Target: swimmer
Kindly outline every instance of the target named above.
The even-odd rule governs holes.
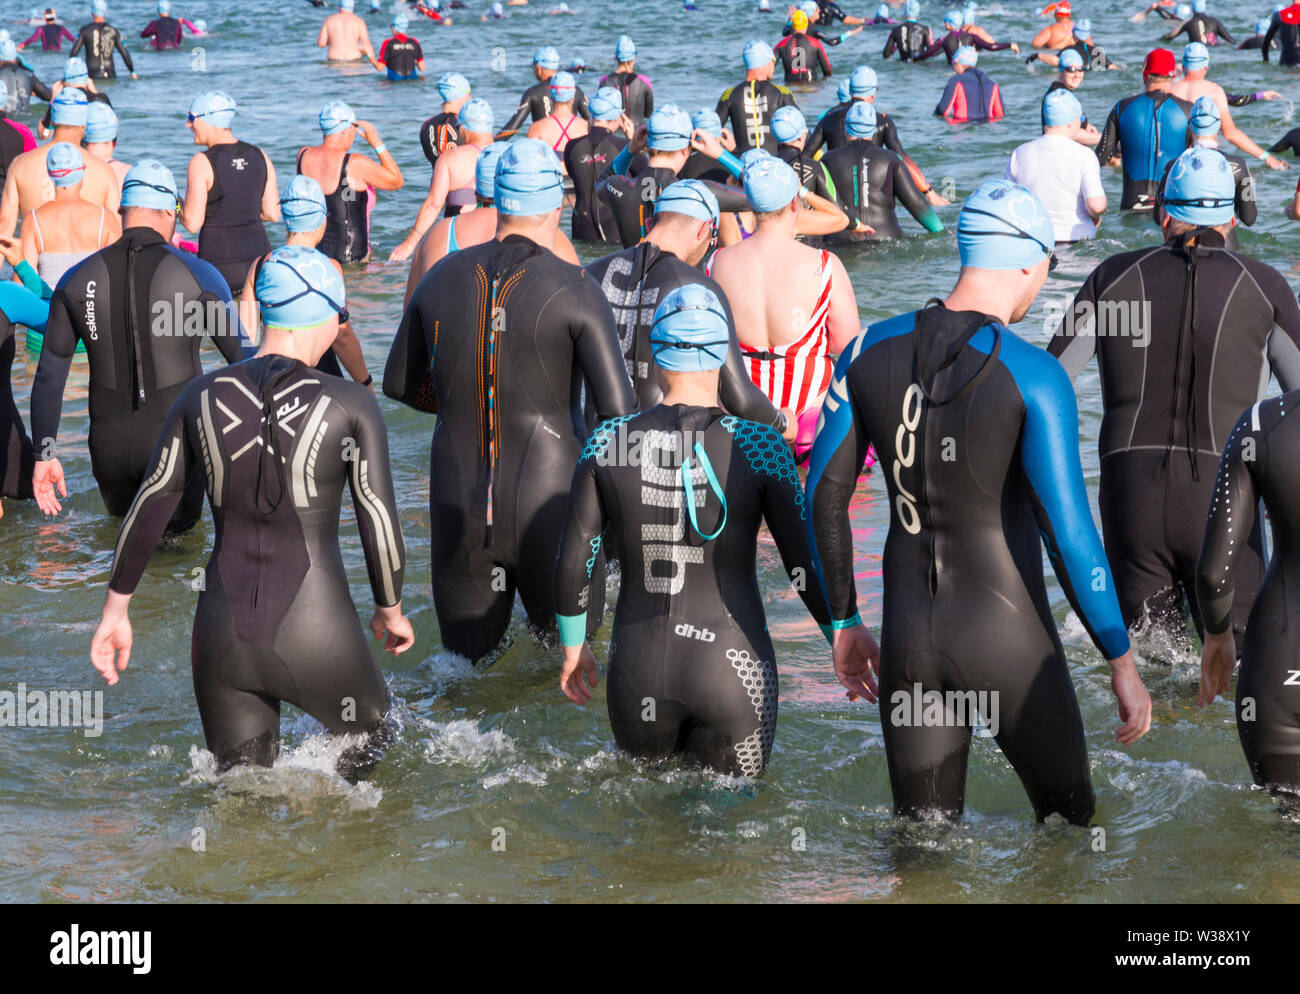
[[[603,423],[589,439],[575,472],[554,576],[560,639],[565,648],[560,687],[574,703],[586,704],[597,679],[597,664],[587,644],[586,605],[604,591],[589,562],[606,532],[624,564],[614,624],[619,635],[610,652],[607,706],[616,745],[633,756],[652,761],[677,753],[726,775],[758,777],[770,759],[777,719],[777,667],[756,576],[755,548],[760,526],[766,522],[789,577],[807,576],[815,567],[797,472],[782,437],[773,429],[726,414],[719,407],[719,371],[728,353],[729,331],[726,311],[715,293],[696,283],[671,291],[655,310],[649,339],[654,361],[668,386],[662,402],[648,411]],[[794,586],[828,641],[833,639],[825,597],[818,584],[795,582]],[[642,440],[639,460],[605,459],[610,445],[623,445],[629,437]],[[868,691],[866,684],[845,676],[846,688]],[[655,705],[654,722],[642,721],[647,702]]]
[[[889,26],[897,23],[890,18],[890,7],[888,3],[882,3],[877,6],[874,17],[863,25],[868,27],[875,26]]]
[[[148,46],[158,51],[178,49],[182,46],[184,28],[181,20],[172,16],[170,0],[158,0],[157,9],[158,16],[141,31],[140,37],[153,39]]]
[[[36,140],[30,129],[20,122],[15,121],[0,113],[0,189],[2,189],[10,166],[17,157],[38,147]],[[7,88],[4,82],[0,79],[0,108],[4,105],[7,94]]]
[[[1221,128],[1220,112],[1209,95],[1199,97],[1195,102],[1189,119],[1188,146],[1218,149],[1228,162],[1234,181],[1234,216],[1239,224],[1253,225],[1258,215],[1258,208],[1255,185],[1246,161],[1241,156],[1224,152],[1218,148],[1217,138]],[[1164,211],[1162,206],[1165,196],[1167,180],[1174,163],[1171,162],[1164,173],[1152,217],[1158,227],[1163,227]],[[1239,251],[1239,242],[1235,225],[1224,234],[1225,248],[1234,251]]]
[[[5,85],[7,95],[2,109],[5,114],[28,114],[31,96],[46,102],[52,100],[53,91],[35,75],[31,69],[23,64],[12,39],[7,37],[0,40],[0,82]]]
[[[715,159],[700,151],[693,149],[686,162],[677,173],[678,179],[701,179],[720,184],[726,184],[731,173]],[[736,147],[734,137],[722,127],[722,123],[713,109],[701,108],[691,115],[691,126],[693,131],[703,131],[717,139],[724,150],[734,152]]]
[[[425,70],[425,61],[419,41],[405,33],[410,23],[404,15],[399,14],[391,20],[392,35],[384,41],[377,58],[372,52],[366,56],[376,71],[386,71],[389,81],[405,81],[421,78]]]
[[[109,213],[104,206],[88,202],[81,195],[86,170],[84,157],[80,148],[64,141],[50,144],[45,151],[47,173],[54,188],[54,199],[35,208],[23,217],[22,242],[23,256],[37,271],[43,281],[52,288],[59,286],[64,274],[92,253],[117,240],[121,234],[121,226],[116,214]]]
[[[321,25],[316,42],[317,47],[327,48],[327,61],[350,62],[363,60],[373,60],[374,52],[365,21],[355,13],[355,0],[338,0],[338,11],[326,17]]]
[[[493,2],[490,6],[488,12],[481,16],[481,21],[485,22],[491,20],[504,20],[507,16],[501,2]]]
[[[1270,25],[1270,18],[1265,18],[1256,22],[1254,26],[1254,33],[1252,37],[1244,39],[1241,43],[1237,45],[1237,50],[1251,50],[1258,49],[1262,47]],[[1271,44],[1276,48],[1276,41]]]
[[[771,82],[777,55],[766,42],[754,40],[745,45],[741,56],[747,73],[743,82],[723,92],[717,104],[716,113],[726,129],[735,137],[737,155],[756,147],[775,153],[777,144],[770,134],[771,116],[779,107],[796,104],[795,99],[787,87]]]
[[[131,57],[123,42],[121,32],[107,22],[107,0],[92,0],[91,7],[92,21],[81,27],[70,52],[70,56],[77,56],[84,50],[86,63],[90,77],[97,79],[116,78],[114,54],[119,54],[132,79],[138,79]]]
[[[566,2],[561,2],[558,6],[547,11],[548,16],[559,16],[563,15],[572,16],[576,16],[577,12],[570,9]]]
[[[838,33],[824,30],[815,25],[819,18],[820,13],[816,0],[804,0],[798,6],[790,9],[790,20],[785,25],[782,32],[783,37],[794,33],[793,15],[796,10],[801,12],[807,17],[808,25],[805,32],[809,38],[817,41],[824,45],[835,46],[862,31],[864,26],[860,24],[852,29]]]
[[[243,358],[241,329],[225,279],[209,264],[170,246],[179,199],[171,172],[155,160],[145,159],[128,173],[122,196],[122,237],[72,268],[54,292],[31,397],[32,434],[37,447],[32,489],[42,512],[57,515],[67,494],[63,468],[53,452],[63,405],[65,387],[76,345],[83,341],[89,366],[89,445],[92,470],[109,515],[125,516],[140,486],[149,476],[150,459],[173,404],[189,381],[203,373],[199,355],[200,339],[207,335],[229,363]],[[191,529],[202,511],[202,474],[194,471],[180,481],[185,494],[156,525],[176,534]],[[142,315],[149,315],[149,327],[143,327]]]
[[[1018,43],[991,43],[964,30],[964,18],[962,12],[957,10],[950,10],[944,20],[944,26],[948,29],[948,33],[936,40],[926,49],[912,58],[917,62],[926,60],[942,51],[950,64],[955,66],[955,60],[958,50],[963,47],[987,51],[997,51],[1009,49],[1015,54],[1019,53]]]
[[[624,111],[637,127],[644,123],[654,111],[653,88],[649,80],[635,70],[637,50],[634,42],[628,35],[622,35],[618,40],[615,50],[616,67],[614,71],[600,79],[599,87],[611,87],[619,91]]]
[[[189,108],[187,126],[193,133],[193,143],[205,149],[192,155],[187,168],[186,191],[179,223],[198,236],[198,256],[213,265],[226,280],[232,292],[237,294],[244,285],[253,262],[270,251],[270,244],[262,222],[281,220],[275,170],[268,155],[259,147],[237,139],[231,130],[237,111],[235,99],[220,91],[204,91],[194,98]]]
[[[620,120],[623,115],[622,97],[619,91],[611,87],[599,88],[588,103],[592,118],[590,132],[567,142],[564,153],[565,170],[573,183],[574,203],[571,219],[571,231],[573,239],[591,242],[615,243],[619,241],[617,222],[608,203],[596,195],[596,187],[599,177],[629,142],[620,129]]]
[[[1270,25],[1260,49],[1263,62],[1269,62],[1269,52],[1275,39],[1279,48],[1278,62],[1281,66],[1290,67],[1300,65],[1300,3],[1294,3],[1274,13],[1270,21]]]
[[[66,59],[62,80],[55,83],[52,88],[55,95],[66,87],[74,87],[84,93],[89,103],[101,103],[111,106],[111,102],[107,94],[100,92],[89,78],[85,61],[78,56]],[[51,133],[51,111],[48,107],[38,123],[37,131],[39,136],[48,138]]]
[[[438,79],[437,88],[442,104],[438,114],[428,119],[421,125],[420,138],[422,148],[431,165],[435,166],[439,156],[448,149],[456,146],[459,142],[459,112],[472,96],[470,82],[459,72],[447,72]]]
[[[1038,49],[1059,50],[1071,45],[1073,41],[1073,30],[1072,9],[1069,0],[1063,0],[1052,5],[1053,9],[1054,22],[1040,30],[1031,41],[1031,47]]]
[[[1184,76],[1170,85],[1170,92],[1190,105],[1201,96],[1209,96],[1218,107],[1221,123],[1220,127],[1223,137],[1243,152],[1256,158],[1272,169],[1287,169],[1286,163],[1267,152],[1246,135],[1236,124],[1232,117],[1227,96],[1221,86],[1207,79],[1209,68],[1209,50],[1202,44],[1194,42],[1185,46],[1182,56]],[[1264,91],[1265,97],[1274,91]]]
[[[952,64],[954,74],[950,77],[934,113],[950,123],[986,123],[1000,120],[1005,116],[998,84],[984,72],[977,68],[978,54],[972,46],[962,46],[953,57]]]
[[[33,447],[13,396],[11,372],[16,352],[15,326],[22,325],[42,332],[48,317],[48,294],[52,292],[22,256],[21,247],[16,239],[0,239],[0,256],[12,266],[21,283],[0,281],[0,498],[32,499],[31,485],[34,462]],[[4,508],[0,503],[0,518]]]
[[[402,317],[383,378],[385,395],[438,416],[431,450],[430,507],[433,595],[442,643],[450,651],[477,662],[497,650],[510,622],[517,590],[533,629],[544,633],[554,626],[556,603],[552,576],[571,478],[582,445],[581,383],[600,420],[632,413],[636,404],[609,306],[594,279],[550,252],[561,219],[564,177],[553,152],[543,142],[523,138],[498,159],[493,185],[499,223],[494,240],[449,254],[422,278]],[[604,563],[597,562],[587,631],[598,628],[604,611]],[[436,339],[438,328],[458,330]]]
[[[819,9],[818,20],[824,25],[830,28],[837,20],[848,26],[863,25],[865,21],[861,17],[846,15],[842,8],[833,0],[816,0]]]
[[[1207,0],[1192,0],[1192,14],[1178,24],[1162,37],[1164,41],[1173,41],[1178,35],[1186,33],[1190,42],[1206,45],[1216,45],[1221,40],[1230,43],[1235,41],[1221,21],[1207,14]]]
[[[772,133],[778,142],[777,157],[794,169],[802,187],[823,198],[832,202],[837,200],[836,190],[823,162],[804,152],[808,134],[807,121],[796,107],[788,106],[779,109],[773,116],[771,126]]]
[[[550,115],[554,105],[550,93],[550,81],[560,70],[560,55],[553,46],[542,46],[535,51],[532,60],[532,69],[537,82],[523,93],[518,107],[511,118],[496,136],[496,140],[504,140],[515,135],[526,120],[539,121]],[[586,98],[581,87],[575,86],[574,111],[588,121],[590,117]]]
[[[1046,128],[1046,99],[1051,93],[1061,89],[1076,91],[1082,83],[1085,74],[1084,61],[1079,52],[1073,49],[1066,49],[1060,53],[1057,78],[1051,83],[1044,97],[1044,109],[1041,122]],[[1102,137],[1093,124],[1088,122],[1086,114],[1081,114],[1080,127],[1073,132],[1073,140],[1088,147],[1095,147]]]
[[[576,82],[570,73],[561,71],[550,79],[551,89],[552,112],[542,119],[531,124],[526,137],[540,139],[548,144],[562,161],[566,144],[573,138],[585,135],[588,131],[588,122],[574,111],[574,102],[576,95]]]
[[[91,103],[87,109],[87,122],[83,135],[83,147],[86,153],[99,159],[109,166],[117,182],[117,192],[120,200],[121,186],[130,167],[129,163],[114,159],[119,128],[119,118],[110,105],[99,103]]]
[[[823,78],[831,77],[833,70],[824,46],[807,34],[808,18],[802,11],[797,10],[791,15],[792,32],[777,43],[773,50],[782,63],[787,84],[794,82],[813,82],[815,69],[819,69]]]
[[[369,216],[375,190],[399,190],[404,182],[400,168],[370,122],[357,119],[351,107],[342,101],[336,100],[327,104],[319,114],[319,125],[323,136],[321,145],[301,148],[297,156],[297,173],[313,177],[324,190],[329,214],[325,235],[318,247],[322,253],[341,263],[363,262],[370,259]],[[350,151],[358,133],[364,138],[376,154],[378,161]]]
[[[794,236],[808,244],[821,244],[822,237],[844,231],[850,224],[849,218],[841,206],[800,186],[799,193],[800,207],[795,220]],[[757,229],[756,213],[746,197],[738,209],[724,203],[719,228],[719,242],[724,247],[737,244],[752,237]],[[719,143],[703,137],[700,148],[713,146],[721,164],[727,168],[729,175],[727,186],[720,188],[730,196],[732,188],[743,195],[743,171],[762,158],[776,158],[762,149],[751,149],[739,158],[723,154]]]
[[[1074,42],[1055,53],[1037,53],[1029,58],[1027,65],[1037,60],[1053,66],[1059,66],[1061,58],[1066,51],[1075,51],[1081,57],[1083,65],[1090,71],[1123,69],[1122,65],[1110,61],[1104,50],[1094,44],[1091,37],[1091,23],[1087,18],[1074,23],[1073,32]]]
[[[76,40],[63,24],[58,22],[56,13],[53,8],[46,8],[43,15],[42,23],[29,38],[16,47],[21,50],[39,40],[43,52],[62,52],[62,44],[65,39],[71,42]]]
[[[463,105],[458,115],[460,143],[440,156],[434,168],[429,190],[419,209],[415,222],[408,236],[391,251],[387,261],[405,261],[409,259],[420,241],[445,209],[448,218],[473,207],[475,195],[475,165],[480,153],[492,142],[493,111],[486,100],[472,99]]]
[[[920,7],[919,0],[907,0],[905,7],[905,18],[903,22],[892,29],[882,53],[882,58],[887,59],[896,53],[901,62],[908,62],[927,49],[934,43],[933,33],[929,25],[919,23]]]
[[[1067,243],[1093,238],[1107,206],[1097,157],[1077,139],[1082,126],[1083,109],[1069,89],[1064,87],[1048,93],[1043,102],[1043,133],[1040,137],[1017,147],[1012,153],[1006,169],[1005,178],[1029,190],[1043,204],[1053,228],[1056,243]]]
[[[332,735],[358,735],[337,760],[338,775],[354,783],[376,764],[392,735],[383,720],[391,702],[383,675],[373,661],[351,598],[337,539],[343,488],[350,487],[376,608],[370,622],[371,633],[394,655],[410,649],[415,635],[400,606],[406,558],[389,465],[385,425],[376,400],[362,387],[317,374],[311,369],[337,333],[337,313],[345,303],[343,277],[315,250],[294,246],[278,249],[264,265],[257,287],[267,333],[255,358],[192,379],[170,407],[150,464],[148,481],[135,497],[118,539],[104,607],[89,650],[93,666],[113,686],[134,648],[128,608],[168,518],[197,478],[211,505],[217,535],[196,610],[190,654],[196,695],[207,747],[221,772],[240,764],[271,766],[277,758],[281,702],[291,703],[321,722]]]

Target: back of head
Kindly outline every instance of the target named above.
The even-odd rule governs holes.
[[[799,33],[806,32],[809,26],[809,21],[807,15],[800,10],[796,10],[791,16],[791,26],[794,32]]]
[[[1065,127],[1077,122],[1081,119],[1083,111],[1079,101],[1070,90],[1062,88],[1049,92],[1044,99],[1043,108],[1044,127]]]
[[[794,142],[804,137],[807,131],[807,123],[802,113],[794,105],[788,105],[777,109],[772,116],[770,127],[771,133],[778,143],[785,144]]]
[[[691,283],[671,291],[656,308],[650,334],[650,345],[656,363],[660,368],[673,372],[708,372],[718,369],[725,362],[730,344],[730,332],[725,309],[714,292],[701,284]]]
[[[1176,74],[1176,61],[1172,52],[1167,49],[1157,48],[1149,52],[1144,61],[1143,70],[1144,81],[1148,86],[1157,81],[1166,81],[1173,78]]]
[[[799,194],[800,184],[798,176],[790,165],[772,155],[766,155],[747,164],[742,172],[742,181],[748,202],[756,215],[777,214],[787,209]]]
[[[632,38],[626,35],[622,35],[618,40],[615,49],[615,57],[618,63],[628,63],[635,59],[637,52],[636,46]]]
[[[654,208],[654,215],[657,219],[663,216],[677,216],[698,221],[706,221],[716,225],[720,215],[719,204],[716,197],[706,184],[699,180],[680,180],[665,187],[660,193]]]
[[[64,82],[71,86],[82,86],[89,82],[88,69],[85,61],[82,57],[73,56],[66,59],[63,75]]]
[[[84,128],[87,120],[88,100],[85,93],[76,87],[64,87],[54,97],[49,107],[52,125]]]
[[[474,98],[465,103],[458,112],[457,125],[470,133],[491,135],[493,129],[494,119],[493,111],[490,105],[486,100],[479,98]]]
[[[547,45],[537,48],[533,54],[532,63],[535,67],[555,71],[560,69],[560,57],[558,51],[552,46]]]
[[[1189,127],[1193,135],[1199,137],[1217,135],[1221,127],[1221,117],[1219,109],[1213,98],[1208,95],[1203,95],[1196,100],[1189,116]]]
[[[752,40],[744,46],[742,53],[742,60],[747,71],[757,71],[771,66],[775,60],[775,54],[772,48],[767,42],[759,40]]]
[[[1043,204],[1031,191],[1008,180],[993,180],[985,183],[967,199],[960,212],[957,228],[958,249],[962,267],[992,270],[1016,270],[1033,268],[1052,252],[1055,238],[1052,223]]]
[[[1208,69],[1209,63],[1209,50],[1207,46],[1198,42],[1192,42],[1185,46],[1182,55],[1182,64],[1185,71],[1192,72]]]
[[[606,86],[598,89],[588,101],[588,108],[594,121],[608,121],[617,120],[623,112],[623,102],[621,93],[615,88]]]
[[[146,159],[138,162],[128,171],[123,180],[121,200],[124,216],[124,227],[129,227],[134,223],[139,223],[139,216],[132,218],[131,213],[135,211],[158,212],[169,217],[148,222],[153,226],[162,228],[173,227],[179,202],[179,196],[174,176],[168,168],[156,159]]]
[[[469,81],[460,73],[452,71],[443,74],[436,83],[440,98],[445,103],[450,103],[462,97],[470,94],[471,88]]]
[[[234,99],[222,91],[211,90],[199,93],[192,101],[189,110],[190,121],[202,120],[216,128],[229,130],[233,125],[237,111],[237,105]]]
[[[576,81],[573,75],[566,71],[559,71],[550,79],[550,94],[552,101],[558,104],[571,103],[576,97]]]
[[[265,260],[257,277],[255,290],[263,321],[268,329],[305,330],[336,322],[346,302],[343,278],[330,259],[315,249],[304,246],[289,245],[278,248]]]
[[[846,135],[851,139],[869,139],[874,136],[877,126],[878,116],[874,105],[863,101],[855,101],[846,114],[844,123]]]
[[[978,54],[974,46],[962,45],[957,50],[953,57],[953,65],[968,68],[973,68],[977,65],[978,59]]]
[[[653,152],[672,152],[688,149],[692,128],[691,116],[675,104],[667,104],[654,111],[647,123],[647,141],[649,149]]]
[[[848,81],[849,96],[853,98],[866,98],[876,94],[878,87],[878,78],[875,70],[868,66],[863,65],[855,68],[851,74]]]
[[[959,10],[952,9],[945,14],[943,25],[951,31],[957,31],[963,26],[964,20],[964,14]]]
[[[327,208],[324,194],[318,182],[310,177],[301,174],[293,177],[287,186],[280,199],[282,218],[289,233],[297,233],[314,231],[326,223],[327,215]]]
[[[487,201],[493,201],[495,194],[495,175],[498,161],[504,152],[510,147],[508,142],[492,142],[480,152],[476,160],[475,169],[475,192],[477,197]]]
[[[1235,193],[1235,181],[1228,160],[1215,148],[1195,147],[1185,151],[1175,160],[1168,173],[1161,204],[1169,218],[1195,226],[1218,226],[1231,223],[1234,215]]]
[[[920,7],[919,0],[907,0],[904,12],[906,21],[910,22],[914,22],[918,20],[920,12]]]
[[[46,155],[46,166],[48,175],[56,188],[62,188],[72,186],[82,182],[84,178],[85,168],[84,160],[81,150],[76,146],[67,142],[58,142],[51,145]]]
[[[563,203],[564,177],[561,165],[549,146],[537,139],[524,139],[512,144],[498,159],[494,176],[494,202],[499,213],[510,218],[544,217],[558,210]]]
[[[318,123],[323,135],[327,137],[343,132],[354,125],[357,119],[354,111],[347,103],[341,100],[332,100],[323,107],[318,116]]]

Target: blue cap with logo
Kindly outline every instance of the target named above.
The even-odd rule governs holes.
[[[546,45],[535,50],[532,59],[533,65],[545,69],[558,70],[560,65],[560,57],[557,49],[552,46]]]
[[[598,89],[588,101],[588,108],[594,120],[604,121],[616,119],[623,113],[623,102],[621,93],[613,87],[605,86]]]
[[[87,119],[83,138],[86,143],[99,143],[112,141],[117,138],[119,129],[119,120],[118,116],[111,106],[102,102],[91,102],[87,108]]]
[[[1221,129],[1221,115],[1218,106],[1210,96],[1204,95],[1197,99],[1193,105],[1189,120],[1189,127],[1193,134],[1199,136],[1216,135]]]
[[[750,70],[756,70],[771,64],[775,61],[775,53],[769,44],[761,40],[752,40],[745,45],[742,52],[742,57],[745,67]]]
[[[656,364],[669,371],[700,372],[717,369],[725,362],[731,342],[730,330],[725,309],[715,293],[701,284],[691,283],[671,291],[656,308],[650,334],[650,343]]]
[[[512,144],[498,159],[494,179],[494,201],[499,213],[511,216],[533,216],[545,214],[561,207],[563,201],[564,177],[562,168],[552,149],[539,139],[524,139]]]
[[[654,213],[675,213],[705,221],[718,222],[720,214],[720,208],[716,197],[706,184],[697,179],[688,179],[675,182],[664,188],[656,202]]]
[[[282,219],[287,229],[290,233],[313,231],[322,226],[327,218],[327,208],[324,194],[318,182],[310,177],[301,174],[293,177],[286,187],[280,199]]]
[[[497,164],[501,156],[510,146],[508,142],[498,141],[487,145],[478,155],[475,165],[475,192],[478,197],[489,200],[494,199],[495,189],[495,175]]]
[[[486,100],[479,98],[474,98],[464,104],[458,113],[457,122],[459,126],[469,132],[484,134],[490,134],[493,128],[494,118],[492,108]]]
[[[89,82],[87,66],[84,59],[74,55],[66,60],[63,75],[64,81],[70,85],[77,86]]]
[[[961,266],[994,270],[1027,269],[1034,267],[1051,254],[1055,239],[1052,223],[1042,202],[1025,187],[1004,179],[987,181],[966,200],[960,213],[957,228],[957,239]]]
[[[789,205],[798,195],[801,183],[792,167],[780,159],[769,154],[752,162],[743,169],[741,178],[747,198],[752,208],[759,213],[777,211]]]
[[[56,187],[67,187],[83,181],[85,170],[84,159],[81,150],[76,146],[67,142],[58,142],[51,145],[46,157],[46,166],[48,175]]]
[[[865,97],[874,94],[878,87],[878,80],[876,72],[870,67],[865,65],[855,68],[849,78],[849,92],[851,97]]]
[[[635,57],[637,53],[637,48],[632,38],[626,35],[621,35],[617,42],[615,50],[615,57],[619,63],[632,61]]]
[[[354,111],[347,103],[341,100],[334,100],[325,105],[318,116],[318,123],[321,131],[327,136],[339,133],[354,125],[357,119]]]
[[[806,119],[797,107],[790,105],[778,108],[772,117],[770,127],[772,134],[779,143],[787,143],[795,141],[805,135],[807,131]]]
[[[1081,105],[1072,92],[1064,88],[1059,88],[1048,93],[1044,99],[1043,108],[1043,118],[1046,126],[1051,127],[1066,126],[1081,118],[1083,112]]]
[[[460,73],[452,71],[442,74],[437,83],[437,87],[441,100],[446,104],[470,93],[471,89],[469,81]]]
[[[174,176],[168,168],[156,159],[145,159],[138,162],[128,171],[123,180],[121,202],[122,207],[135,207],[174,212],[179,202],[179,196]]]
[[[722,123],[714,109],[702,108],[691,114],[691,123],[693,130],[701,130],[716,138],[721,136],[722,130]]]
[[[848,111],[845,117],[845,131],[850,138],[869,139],[876,133],[878,113],[873,104],[862,101],[855,101]]]
[[[667,104],[653,112],[648,121],[647,145],[651,150],[669,152],[688,148],[692,127],[691,117],[675,104]]]
[[[194,120],[203,119],[217,128],[228,129],[233,125],[237,109],[236,100],[223,92],[214,90],[201,92],[193,100],[189,108],[189,117]]]
[[[275,249],[263,264],[256,280],[255,291],[264,324],[270,328],[306,329],[322,325],[337,317],[345,307],[346,295],[342,275],[332,261],[316,249],[298,245],[288,245]]]
[[[51,122],[55,125],[64,125],[74,127],[84,127],[87,119],[87,96],[81,89],[74,87],[63,87],[53,98],[50,105]]]

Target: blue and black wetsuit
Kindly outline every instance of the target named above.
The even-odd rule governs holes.
[[[1096,150],[1097,157],[1104,167],[1117,152],[1122,155],[1123,183],[1121,209],[1153,209],[1155,195],[1167,164],[1188,148],[1188,121],[1191,111],[1191,104],[1166,92],[1152,91],[1133,95],[1118,102],[1111,111]]]
[[[561,637],[566,645],[581,644],[588,604],[602,595],[598,552],[604,538],[621,551],[622,578],[611,638],[606,701],[616,744],[633,755],[653,760],[680,751],[724,774],[758,776],[770,758],[777,717],[777,670],[756,573],[756,546],[759,527],[765,521],[780,552],[787,575],[824,633],[829,631],[828,607],[815,577],[803,496],[790,448],[776,430],[724,414],[718,408],[659,405],[641,414],[604,422],[590,435],[575,472],[554,577]],[[648,702],[654,702],[653,720],[646,720]]]
[[[853,222],[859,221],[875,229],[872,239],[895,239],[904,236],[895,211],[895,201],[903,207],[929,232],[943,231],[942,222],[915,182],[902,157],[865,139],[853,139],[844,146],[825,155],[822,161],[836,191],[839,204]],[[854,240],[847,230],[828,237],[827,244]]]
[[[1041,550],[1045,546],[1061,586],[1099,651],[1109,660],[1124,655],[1129,645],[1100,539],[1092,522],[1080,463],[1076,404],[1070,382],[1057,361],[982,313],[951,311],[935,305],[871,325],[839,359],[811,456],[807,487],[809,513],[834,624],[857,618],[853,541],[847,509],[869,444],[874,444],[887,482],[891,516],[884,552],[884,595],[879,683],[882,724],[896,813],[910,815],[936,809],[954,816],[962,811],[971,723],[951,721],[942,727],[910,719],[900,703],[925,693],[997,691],[996,715],[983,717],[1023,783],[1040,820],[1056,811],[1078,825],[1088,822],[1095,808],[1082,722],[1044,583]]]

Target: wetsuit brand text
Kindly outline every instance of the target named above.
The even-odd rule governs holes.
[[[93,341],[97,341],[97,326],[95,312],[95,293],[98,281],[90,280],[86,283],[85,310],[85,322],[89,337]]]
[[[895,458],[893,462],[893,477],[897,493],[895,505],[902,526],[910,535],[919,533],[921,526],[920,517],[916,505],[916,498],[904,485],[901,478],[902,469],[912,467],[916,454],[915,430],[920,424],[923,394],[918,384],[912,384],[904,395],[902,407],[902,421],[898,426],[895,442]]]
[[[686,514],[683,504],[684,490],[681,483],[681,472],[667,467],[680,464],[680,459],[672,459],[673,455],[681,452],[679,434],[660,431],[646,431],[642,445],[643,457],[641,463],[642,501],[645,506],[675,509],[675,520],[671,525],[645,524],[641,525],[644,561],[644,584],[647,592],[674,595],[681,592],[685,584],[685,569],[689,563],[703,563],[704,549],[685,544]],[[696,466],[691,469],[692,485],[696,487],[696,501],[703,503],[705,479],[702,469]],[[662,563],[668,564],[670,575],[664,575],[654,567]]]
[[[705,642],[712,642],[716,640],[716,634],[706,628],[700,629],[689,623],[681,623],[676,626],[674,630],[676,635],[683,637],[696,639]]]
[[[151,931],[81,931],[77,924],[72,924],[68,931],[57,931],[51,934],[50,962],[54,965],[87,966],[131,966],[133,973],[139,975],[148,974],[151,969]]]

